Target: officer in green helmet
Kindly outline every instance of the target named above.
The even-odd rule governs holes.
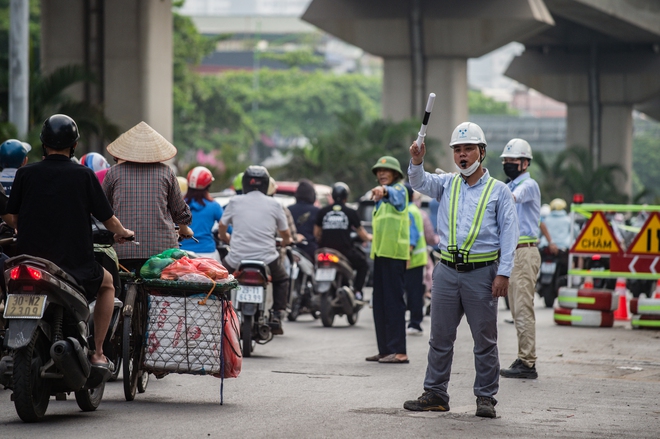
[[[406,305],[404,299],[404,279],[407,262],[410,258],[410,247],[416,245],[410,238],[408,207],[408,193],[401,181],[404,175],[397,159],[390,156],[382,156],[371,169],[378,179],[379,185],[372,189],[372,198],[376,203],[373,213],[373,235],[371,251],[371,257],[374,261],[373,286],[373,309],[378,349],[378,354],[366,358],[367,361],[376,361],[387,364],[409,362],[406,350],[406,338],[405,317]]]

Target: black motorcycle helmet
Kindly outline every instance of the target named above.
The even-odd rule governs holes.
[[[40,139],[43,145],[56,150],[62,150],[73,147],[80,138],[78,128],[74,120],[69,116],[62,114],[55,114],[46,119],[41,130]]]
[[[270,180],[270,176],[267,169],[264,166],[250,165],[243,174],[242,179],[243,193],[246,194],[255,190],[262,192],[263,194],[267,194],[269,184]]]
[[[350,195],[350,190],[347,184],[342,182],[338,182],[333,185],[332,191],[332,197],[335,203],[345,203]]]

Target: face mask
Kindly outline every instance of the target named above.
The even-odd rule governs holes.
[[[472,165],[465,169],[461,168],[459,165],[455,164],[455,165],[457,169],[463,176],[468,177],[474,173],[478,168],[480,164],[480,160],[476,160]]]
[[[523,172],[518,169],[519,164],[517,163],[504,163],[503,165],[504,173],[512,180],[514,180]]]

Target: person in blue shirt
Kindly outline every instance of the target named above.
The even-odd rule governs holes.
[[[187,176],[188,190],[184,197],[185,202],[189,205],[192,215],[192,222],[189,227],[194,231],[195,236],[199,242],[192,240],[184,240],[181,244],[182,249],[191,251],[200,257],[209,257],[221,262],[220,256],[216,248],[216,242],[213,236],[212,228],[219,221],[223,213],[223,208],[210,195],[208,190],[214,178],[210,170],[202,166],[198,166],[189,171]]]
[[[428,361],[424,383],[424,392],[418,399],[406,401],[403,408],[414,411],[449,411],[448,385],[450,377],[454,344],[459,323],[465,313],[473,336],[476,376],[473,388],[477,404],[476,417],[496,418],[494,394],[499,390],[499,363],[497,343],[497,320],[498,298],[507,295],[518,237],[518,223],[512,194],[505,184],[490,177],[488,170],[482,167],[487,145],[483,132],[479,126],[468,121],[457,126],[452,134],[450,144],[458,174],[432,174],[424,171],[423,162],[426,147],[415,142],[410,147],[411,160],[408,170],[409,181],[414,189],[440,201],[437,219],[440,240],[441,259],[433,273],[431,313],[431,333],[429,344]]]
[[[519,221],[520,233],[516,249],[514,267],[511,275],[509,289],[509,303],[518,338],[518,356],[508,369],[502,369],[500,373],[502,377],[515,378],[536,379],[538,375],[535,365],[537,359],[536,352],[534,298],[536,282],[541,263],[541,257],[537,248],[540,226],[541,195],[539,186],[527,171],[533,157],[531,147],[526,140],[515,138],[508,142],[501,155],[504,171],[509,179],[507,185],[512,192]]]

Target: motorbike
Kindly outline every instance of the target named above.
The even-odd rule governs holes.
[[[290,285],[289,298],[289,311],[287,317],[289,321],[295,321],[301,313],[309,312],[316,320],[319,316],[319,302],[317,296],[313,294],[314,265],[305,252],[293,245],[286,248],[287,257],[289,264]]]
[[[316,251],[314,282],[314,294],[319,295],[320,307],[320,317],[324,327],[332,327],[335,315],[346,315],[349,324],[354,325],[357,321],[359,312],[363,306],[362,302],[356,300],[353,288],[354,272],[347,258],[339,252],[330,248],[321,248]]]
[[[557,255],[552,254],[549,247],[544,247],[539,249],[541,256],[541,263],[539,275],[537,282],[537,292],[544,300],[546,308],[552,308],[557,297],[559,288],[567,285],[568,255],[566,250],[559,250]]]
[[[36,422],[44,417],[51,396],[55,395],[57,400],[65,400],[67,395],[74,392],[77,404],[84,411],[94,411],[100,404],[106,384],[113,374],[113,367],[92,364],[88,357],[94,346],[94,330],[92,318],[95,302],[88,303],[83,291],[73,277],[48,260],[28,255],[19,255],[5,261],[5,278],[7,282],[7,293],[4,316],[7,321],[4,346],[12,352],[11,356],[2,358],[0,368],[11,372],[2,377],[12,376],[10,381],[4,384],[13,390],[12,398],[18,415],[25,422]],[[114,334],[121,316],[122,301],[115,297],[112,317],[104,345],[106,356],[111,359],[116,356],[113,349]],[[112,232],[106,230],[93,233],[95,242],[112,242]]]
[[[242,260],[234,275],[238,283],[238,288],[232,290],[232,300],[235,308],[241,319],[241,341],[244,357],[250,357],[256,345],[267,343],[273,339],[272,330],[276,324],[271,321],[270,311],[272,303],[272,287],[270,270],[267,264],[262,261],[252,260]]]

